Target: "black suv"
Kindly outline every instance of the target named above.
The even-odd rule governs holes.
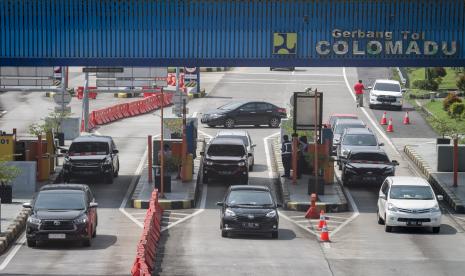
[[[119,170],[119,162],[118,151],[112,138],[108,136],[103,136],[91,135],[89,136],[81,136],[73,140],[73,141],[68,150],[62,150],[61,152],[66,154],[65,157],[65,162],[63,166],[63,176],[64,182],[69,182],[73,177],[97,175],[103,177],[105,183],[113,183],[113,178],[118,176]]]
[[[249,233],[271,233],[272,238],[278,238],[279,220],[277,209],[280,205],[276,203],[270,189],[265,186],[249,186],[240,185],[236,186],[231,186],[228,190],[223,201],[216,204],[223,207],[220,211],[220,228],[222,232],[222,237],[226,237],[231,233],[236,233],[240,232]]]
[[[206,151],[200,153],[203,157],[203,179],[204,183],[208,183],[209,179],[210,178],[222,176],[239,178],[241,183],[246,184],[248,183],[248,156],[250,155],[247,151],[242,139],[226,138],[217,137],[211,140],[207,146]]]
[[[224,126],[227,128],[232,128],[237,125],[252,125],[257,127],[261,125],[268,125],[273,128],[279,127],[282,118],[286,118],[287,116],[286,109],[278,107],[270,103],[257,101],[243,101],[239,102],[234,102],[221,106],[216,109],[204,113],[201,119],[202,124],[206,124],[210,127],[214,127],[220,125]]]
[[[79,184],[50,184],[42,187],[31,203],[24,203],[23,207],[32,209],[32,212],[27,221],[26,230],[27,246],[34,247],[38,241],[65,240],[82,241],[84,246],[90,246],[92,238],[96,236],[97,226],[98,221],[96,208],[98,205],[95,200],[90,189],[87,185]]]
[[[348,155],[346,160],[342,165],[342,181],[345,186],[351,183],[367,183],[379,185],[389,176],[395,176],[395,166],[400,164],[395,160],[390,161],[386,153],[381,149],[369,149],[359,150],[353,149]]]

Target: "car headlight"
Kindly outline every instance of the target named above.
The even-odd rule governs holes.
[[[398,210],[398,208],[391,203],[388,203],[388,210],[391,211],[397,212]]]
[[[213,163],[212,161],[206,161],[206,165],[210,166],[214,164]]]
[[[212,114],[208,117],[213,118],[218,118],[224,115],[222,114],[218,114],[214,113],[216,114]]]
[[[265,217],[272,218],[276,217],[277,213],[275,210],[273,210],[269,212],[265,215],[267,216]]]
[[[394,172],[394,168],[393,167],[389,167],[385,169],[385,173],[393,173]]]
[[[342,155],[345,157],[349,154],[350,150],[345,149],[343,150],[342,151]]]
[[[71,162],[69,157],[67,156],[65,156],[64,159],[64,163],[66,164],[70,164],[70,162]]]
[[[104,162],[105,165],[110,165],[112,162],[111,158],[106,158]]]
[[[230,209],[229,208],[225,210],[224,216],[228,217],[232,217],[236,215],[235,212],[234,212]]]
[[[75,223],[78,224],[83,224],[87,223],[88,219],[87,215],[84,214],[79,217],[75,219],[74,220]]]
[[[438,204],[436,204],[432,209],[431,207],[431,212],[441,212],[440,208]]]
[[[33,224],[37,225],[41,224],[41,219],[35,218],[37,217],[29,216],[27,220],[27,222]]]
[[[242,166],[241,167],[246,165],[247,164],[243,161],[242,161],[238,163],[238,166]]]

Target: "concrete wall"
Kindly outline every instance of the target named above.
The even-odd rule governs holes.
[[[437,145],[437,165],[438,163],[437,170],[439,172],[452,172],[453,170],[453,145]],[[459,172],[465,172],[465,145],[459,145]]]
[[[36,161],[13,161],[11,162],[7,162],[7,166],[14,166],[20,169],[20,174],[13,180],[11,184],[13,188],[13,198],[17,198],[24,199],[32,198],[33,194],[37,191],[38,187],[36,179]]]

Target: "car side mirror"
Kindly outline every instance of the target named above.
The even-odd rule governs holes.
[[[114,154],[118,154],[119,152],[119,151],[115,149],[115,151],[114,149],[112,153]]]
[[[442,201],[444,199],[443,196],[444,195],[437,195],[437,199],[438,201]]]
[[[22,204],[23,208],[28,208],[32,209],[32,204],[29,202],[25,203]]]
[[[379,197],[380,199],[384,199],[385,200],[386,199],[386,195],[384,194],[380,194]]]
[[[257,146],[255,145],[257,144],[252,144],[251,146],[252,148]]]
[[[202,151],[201,153],[200,151],[200,155],[203,156],[206,154]]]
[[[90,208],[94,208],[98,207],[98,203],[94,202],[91,202],[89,205]]]
[[[384,146],[384,143],[379,143],[379,146]]]
[[[219,206],[224,206],[224,203],[222,202],[217,202],[216,205]]]
[[[398,161],[394,160],[393,159],[391,163],[396,166],[400,165],[399,164]]]
[[[61,148],[60,153],[64,154],[68,153],[68,150],[66,149],[62,149]]]

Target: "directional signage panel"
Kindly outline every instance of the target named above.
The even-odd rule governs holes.
[[[149,86],[151,87],[156,86],[158,87],[167,86],[167,76],[168,72],[166,67],[125,67],[123,72],[118,73],[98,72],[96,75],[97,79],[96,83],[98,87],[138,87]]]

